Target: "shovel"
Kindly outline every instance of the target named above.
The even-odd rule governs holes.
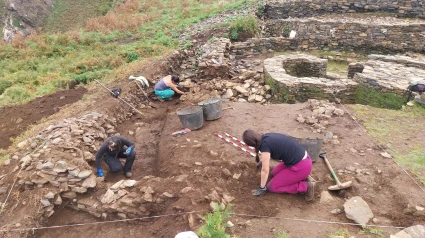
[[[339,181],[330,164],[326,156],[326,152],[321,152],[319,155],[319,157],[323,159],[327,165],[333,177],[337,184],[332,186],[329,186],[328,189],[329,190],[335,191],[338,190],[346,189],[352,186],[352,181],[350,181],[342,183]]]

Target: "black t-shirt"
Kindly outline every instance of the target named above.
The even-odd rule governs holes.
[[[267,133],[262,136],[260,147],[260,152],[269,152],[271,155],[271,159],[281,161],[288,167],[292,166],[296,164],[304,158],[306,149],[301,145],[294,139],[288,136],[282,134],[276,133]]]

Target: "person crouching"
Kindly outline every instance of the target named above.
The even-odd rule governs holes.
[[[243,140],[246,144],[255,148],[257,153],[256,161],[259,162],[261,158],[261,174],[260,187],[252,191],[253,196],[263,195],[267,191],[275,193],[287,193],[291,194],[304,193],[306,194],[305,199],[309,201],[313,200],[315,183],[308,178],[312,170],[312,161],[305,148],[294,139],[286,135],[277,133],[271,133],[261,134],[252,130],[246,130],[243,134]],[[267,183],[270,171],[270,159],[276,160],[282,162],[271,171],[272,179]]]
[[[104,175],[101,165],[101,160],[103,156],[105,162],[109,167],[112,172],[118,172],[123,171],[126,177],[129,178],[132,176],[131,171],[133,163],[135,159],[136,153],[134,150],[135,144],[132,142],[121,136],[114,136],[106,139],[102,146],[101,146],[96,154],[96,160],[97,173],[99,177],[103,177]],[[126,160],[124,167],[119,159],[120,158],[125,158]]]

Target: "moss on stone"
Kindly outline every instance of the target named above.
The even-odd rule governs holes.
[[[361,83],[356,87],[355,98],[355,102],[359,104],[368,105],[379,108],[396,109],[401,109],[404,104],[405,104],[407,100],[407,96],[401,97],[393,93],[387,93],[379,91],[369,87],[366,85]]]

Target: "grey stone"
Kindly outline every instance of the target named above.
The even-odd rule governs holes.
[[[344,209],[347,218],[353,220],[357,223],[361,225],[363,227],[368,223],[370,219],[374,217],[373,213],[368,205],[361,197],[357,196],[347,200],[344,204]]]
[[[47,200],[43,200],[45,199],[41,200],[40,201],[43,206],[43,207],[47,207],[51,205],[49,201]]]
[[[44,163],[39,166],[37,166],[37,169],[41,169],[39,170],[46,169],[52,169],[54,166],[54,164],[50,162],[45,162],[47,163]]]
[[[7,187],[0,187],[0,195],[5,194],[6,194],[8,190]]]
[[[320,204],[327,204],[331,203],[334,199],[331,194],[327,191],[322,191],[321,193],[320,200]]]
[[[81,179],[84,179],[88,177],[92,174],[92,171],[90,170],[83,170],[85,171],[81,171],[78,175],[77,177]]]
[[[55,205],[61,205],[62,203],[62,199],[60,195],[58,196],[57,196],[56,200],[54,202]]]
[[[47,199],[53,199],[55,195],[53,192],[48,192],[50,193],[47,193],[44,197]]]
[[[69,191],[64,193],[63,192],[62,197],[70,199],[73,199],[77,197],[76,193],[73,191]]]
[[[82,187],[87,188],[92,188],[96,187],[97,181],[96,182],[96,178],[95,176],[91,176],[87,178],[83,181],[82,186]]]

